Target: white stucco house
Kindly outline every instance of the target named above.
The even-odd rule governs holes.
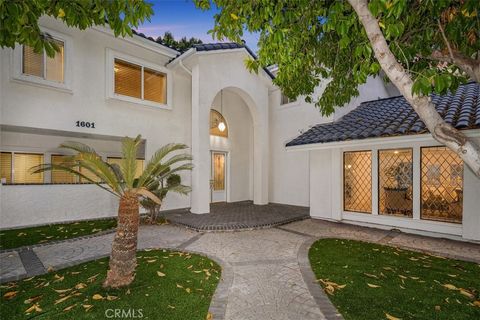
[[[138,159],[140,165],[164,144],[174,142],[187,144],[194,159],[194,171],[182,174],[183,181],[193,187],[190,196],[169,195],[162,209],[190,208],[192,213],[209,213],[211,202],[252,200],[255,204],[280,203],[310,207],[311,217],[434,234],[468,240],[480,240],[480,181],[453,155],[436,143],[426,131],[409,129],[418,122],[415,118],[405,132],[387,131],[389,125],[405,114],[389,112],[388,101],[398,102],[408,112],[408,107],[400,103],[394,90],[377,77],[370,80],[360,88],[360,95],[330,117],[322,117],[316,108],[301,99],[289,101],[273,83],[275,69],[264,69],[255,75],[245,68],[244,59],[256,57],[246,46],[232,43],[202,44],[182,53],[139,35],[128,38],[116,38],[109,29],[101,27],[80,31],[51,18],[41,18],[41,27],[56,39],[62,51],[53,58],[34,53],[28,46],[0,50],[0,149],[1,153],[0,228],[6,228],[103,217],[116,215],[117,200],[107,193],[68,175],[57,173],[31,174],[27,169],[38,163],[61,161],[65,153],[57,145],[66,140],[77,140],[93,146],[104,159],[111,162],[119,161],[121,138],[141,134],[144,140]],[[468,85],[461,101],[448,102],[465,105],[468,97],[470,108],[456,110],[452,117],[457,121],[462,116],[476,122],[465,125],[468,135],[480,138],[480,109],[478,85]],[[354,123],[371,127],[385,125],[384,131],[369,135]],[[380,112],[375,121],[369,124],[360,116],[374,117],[375,112]],[[326,83],[322,83],[314,94],[321,95]]]

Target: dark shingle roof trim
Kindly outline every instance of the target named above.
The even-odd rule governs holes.
[[[409,135],[429,133],[423,122],[403,96],[389,98],[363,102],[358,107],[335,122],[318,124],[286,144],[287,147],[312,144],[364,139],[369,138]],[[449,93],[441,96],[436,94],[431,95],[432,101],[435,105],[437,110],[446,122],[458,129],[464,130],[471,129],[480,129],[480,84],[472,82],[461,86],[453,93]]]

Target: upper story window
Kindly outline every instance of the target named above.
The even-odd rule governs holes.
[[[292,99],[287,96],[286,95],[282,93],[281,96],[281,105],[284,105],[289,104],[296,101],[295,99]]]
[[[71,83],[72,67],[72,42],[71,38],[63,34],[58,33],[54,31],[42,28],[42,30],[50,35],[58,49],[53,57],[49,57],[44,50],[40,52],[36,52],[32,47],[25,45],[21,45],[16,47],[13,52],[13,71],[12,80],[37,86],[48,87],[68,92],[72,91]]]
[[[109,61],[111,73],[107,77],[109,91],[108,97],[145,105],[170,109],[169,102],[171,99],[171,85],[168,80],[169,71],[162,66],[152,64],[134,57],[129,56],[109,50],[107,50],[107,61]]]
[[[45,51],[38,53],[35,52],[33,48],[25,45],[22,48],[22,73],[25,75],[35,76],[45,80],[52,81],[60,83],[64,83],[64,42],[60,40],[53,40],[60,50],[55,53],[55,57],[49,57]]]

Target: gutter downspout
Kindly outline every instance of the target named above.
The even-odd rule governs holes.
[[[190,70],[184,65],[182,60],[179,60],[179,64],[182,68],[184,70],[191,76],[192,76],[192,71]]]

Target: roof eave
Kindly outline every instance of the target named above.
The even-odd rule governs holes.
[[[370,138],[354,140],[337,141],[333,142],[319,143],[290,146],[285,146],[286,151],[289,152],[305,151],[324,150],[338,148],[354,148],[375,145],[379,145],[395,143],[416,142],[428,141],[437,142],[430,133],[425,133],[423,134],[414,134],[397,136],[379,137]],[[480,128],[478,129],[473,129],[461,130],[468,137],[476,138],[480,136]]]

